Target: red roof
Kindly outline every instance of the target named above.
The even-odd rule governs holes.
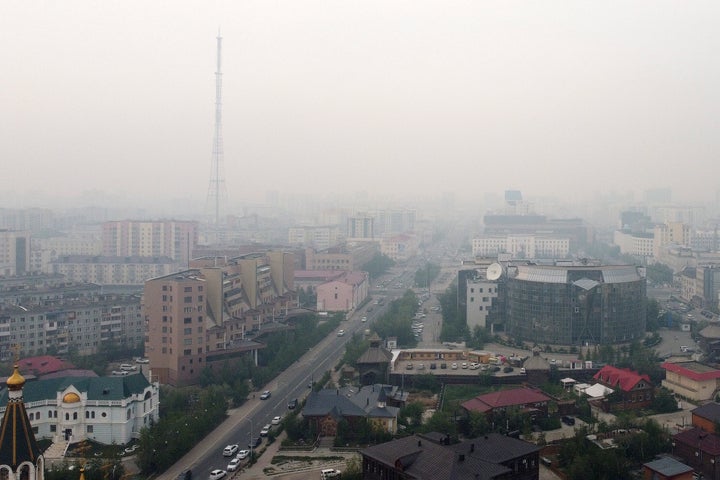
[[[694,449],[700,450],[705,453],[715,456],[720,455],[720,438],[716,435],[707,432],[699,428],[695,427],[678,433],[673,436],[673,440],[688,445]]]
[[[661,365],[663,369],[691,379],[695,381],[706,381],[720,378],[720,370],[714,369],[703,372],[699,372],[683,367],[683,363],[672,363],[666,362]]]
[[[523,387],[521,388],[503,390],[478,396],[462,404],[463,408],[470,411],[486,412],[498,408],[546,402],[551,398],[537,390]]]
[[[37,356],[23,359],[19,361],[20,370],[26,372],[31,372],[34,374],[39,376],[58,371],[74,368],[73,364],[64,360],[51,356]]]
[[[612,388],[619,388],[624,391],[631,391],[641,380],[645,380],[649,384],[651,383],[648,374],[641,375],[637,372],[627,369],[606,365],[594,375],[594,379]]]

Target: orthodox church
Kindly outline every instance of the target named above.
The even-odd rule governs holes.
[[[14,372],[7,380],[8,401],[0,427],[0,480],[44,480],[44,474],[45,460],[37,445],[33,430],[27,414],[23,397],[23,387],[25,383],[24,377],[19,374],[17,362],[14,367]]]

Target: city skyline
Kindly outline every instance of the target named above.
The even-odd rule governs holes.
[[[9,207],[62,205],[100,198],[115,204],[205,205],[210,170],[217,31],[223,36],[223,116],[225,144],[225,180],[232,214],[246,204],[262,203],[268,190],[291,196],[315,194],[326,199],[361,194],[372,200],[439,197],[451,191],[462,201],[519,188],[528,198],[545,196],[588,201],[597,193],[632,193],[638,201],[646,189],[672,188],[674,202],[708,202],[718,200],[713,161],[720,144],[713,131],[720,99],[714,86],[720,72],[712,57],[720,42],[714,22],[720,8],[714,2],[700,2],[687,9],[675,2],[642,2],[583,5],[487,2],[466,4],[429,1],[338,3],[304,0],[300,2],[217,2],[207,6],[185,1],[173,3],[171,10],[159,3],[123,2],[96,4],[84,0],[60,6],[34,2],[4,5],[0,17],[1,62],[8,67],[0,81],[0,153],[7,166],[0,182],[0,202]]]

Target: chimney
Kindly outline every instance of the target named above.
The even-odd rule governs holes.
[[[470,453],[473,453],[475,449],[475,447],[474,443],[471,443],[470,446]]]

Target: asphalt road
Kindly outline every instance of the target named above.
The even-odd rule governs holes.
[[[361,332],[370,327],[378,317],[383,314],[392,300],[401,296],[414,275],[414,270],[410,271],[410,267],[404,267],[388,274],[386,278],[394,278],[393,284],[402,283],[404,288],[393,288],[380,292],[373,292],[386,298],[383,305],[370,304],[355,312],[330,335],[309,351],[267,385],[259,389],[244,407],[249,407],[249,414],[240,416],[231,414],[227,420],[170,469],[158,477],[159,480],[175,480],[176,476],[185,468],[193,468],[193,478],[205,480],[213,469],[225,470],[231,457],[223,457],[222,450],[227,444],[239,444],[240,449],[246,449],[251,435],[257,437],[264,424],[269,424],[274,416],[283,416],[288,413],[287,402],[293,398],[303,399],[309,392],[308,384],[321,378],[326,371],[332,369],[344,354],[346,341],[356,332]],[[261,390],[271,390],[271,397],[266,400],[259,400]],[[347,334],[339,337],[336,332],[343,328]],[[361,322],[362,316],[367,316],[367,322]]]

